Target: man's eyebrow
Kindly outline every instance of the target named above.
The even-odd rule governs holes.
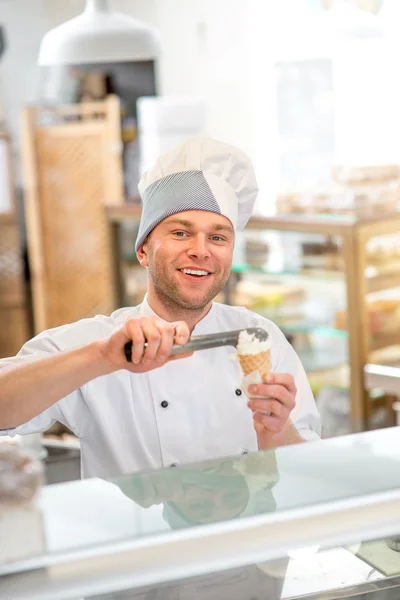
[[[217,224],[216,224],[212,226],[212,229],[215,231],[227,231],[231,233],[233,233],[233,227],[229,225]]]
[[[191,228],[195,227],[195,223],[182,219],[175,218],[171,218],[165,221],[165,225],[179,225],[184,227]],[[210,227],[214,231],[225,231],[229,232],[233,234],[233,227],[229,225],[219,224],[215,224]]]
[[[174,218],[176,219],[169,219],[165,221],[165,224],[168,225],[173,224],[177,225],[178,224],[185,227],[192,227],[195,225],[191,222],[186,220],[180,219]]]

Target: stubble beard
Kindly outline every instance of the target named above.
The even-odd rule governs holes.
[[[168,270],[155,264],[155,261],[149,260],[148,275],[151,280],[156,293],[159,299],[165,307],[172,312],[178,313],[183,311],[190,312],[201,312],[218,294],[224,287],[229,275],[225,278],[215,280],[214,284],[208,290],[204,297],[195,301],[185,298],[173,278],[169,275]]]

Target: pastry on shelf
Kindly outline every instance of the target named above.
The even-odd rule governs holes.
[[[386,165],[339,165],[334,167],[332,171],[332,177],[334,181],[342,185],[367,185],[373,183],[382,183],[400,179],[400,165],[396,164],[388,164]]]
[[[382,298],[367,301],[367,309],[368,330],[371,335],[384,334],[390,334],[397,330],[400,330],[400,298],[393,297],[391,298]],[[335,325],[337,329],[347,330],[348,326],[347,319],[347,310],[340,310],[336,312]]]
[[[247,264],[251,267],[258,268],[263,266],[267,262],[269,253],[269,244],[261,239],[255,239],[250,237],[246,237],[245,246],[245,259]]]
[[[41,463],[32,456],[21,451],[16,444],[12,444],[1,440],[0,448],[0,564],[5,564],[43,554],[46,550],[46,540],[44,520],[40,507],[35,504],[34,500],[44,480],[44,475]]]
[[[295,192],[282,193],[278,194],[276,200],[276,208],[278,213],[286,214],[287,213],[303,213],[307,212],[307,205],[305,201],[303,192],[299,191]]]
[[[370,333],[391,334],[395,331],[400,329],[400,298],[383,298],[369,303],[368,307],[374,318],[374,328]]]
[[[400,195],[400,166],[396,166],[392,171],[390,166],[385,176],[383,167],[366,167],[367,171],[362,167],[356,169],[345,167],[336,167],[333,174],[333,181],[321,187],[316,184],[313,188],[279,193],[276,200],[277,213],[324,214],[346,215],[364,217],[369,217],[387,212],[394,212],[399,209]]]
[[[254,310],[260,310],[268,308],[273,308],[290,305],[298,307],[305,300],[305,291],[303,287],[279,282],[273,283],[258,281],[249,278],[245,278],[237,284],[234,293],[234,304]]]
[[[6,443],[0,443],[0,509],[23,507],[29,505],[32,501],[43,482],[43,470],[40,462],[39,462],[31,456],[22,452],[14,445]]]
[[[388,235],[376,237],[371,239],[366,246],[366,251],[367,263],[369,266],[384,267],[384,269],[390,271],[394,269],[400,270],[400,237],[399,233],[394,235]]]
[[[399,206],[400,192],[400,183],[396,181],[394,182],[389,182],[385,185],[381,184],[372,184],[362,187],[354,187],[347,192],[350,198],[354,214],[364,217],[379,215],[386,212],[396,212]]]
[[[331,237],[323,241],[306,241],[301,244],[302,250],[302,265],[303,269],[309,269],[333,271],[341,270],[343,267],[343,259],[341,249],[339,245]]]

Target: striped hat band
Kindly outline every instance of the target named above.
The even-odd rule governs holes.
[[[230,220],[234,228],[236,229],[238,204],[234,190],[222,179],[212,174],[197,170],[173,173],[157,180],[145,189],[142,195],[143,205],[142,215],[135,247],[137,251],[146,238],[157,225],[166,218],[177,213],[190,210],[203,210],[223,215]]]

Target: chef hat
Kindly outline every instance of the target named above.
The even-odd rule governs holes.
[[[139,190],[143,205],[142,215],[136,245],[136,251],[151,232],[163,219],[176,213],[191,210],[204,210],[220,214],[228,218],[236,230],[243,230],[252,213],[258,190],[255,174],[251,161],[243,152],[228,144],[206,137],[192,137],[172,149],[157,160],[153,168],[144,174],[139,184]]]

